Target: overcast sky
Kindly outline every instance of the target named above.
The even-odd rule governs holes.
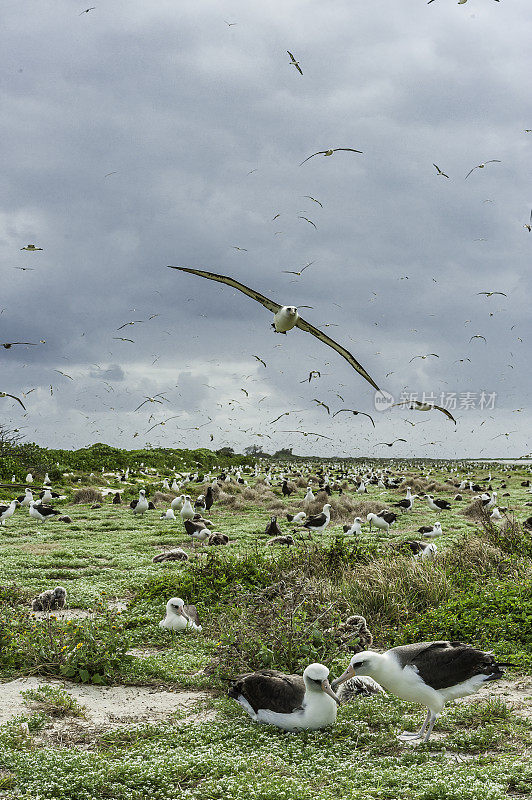
[[[8,398],[0,400],[0,419],[44,446],[74,448],[100,441],[126,448],[145,446],[208,447],[260,445],[270,452],[289,445],[298,453],[435,457],[520,456],[532,451],[530,325],[532,165],[532,111],[530,96],[532,21],[529,0],[440,0],[302,1],[221,3],[198,0],[99,0],[88,14],[76,2],[4,0],[0,38],[2,177],[0,193],[0,342],[37,342],[38,346],[14,346],[0,351],[0,390],[22,397],[28,413]],[[375,410],[374,389],[333,350],[299,329],[282,336],[272,332],[270,311],[224,285],[167,269],[170,264],[197,267],[235,277],[282,304],[309,305],[301,314],[349,349],[378,384],[397,399],[425,395],[450,407],[458,425],[438,413],[399,409]],[[298,166],[310,153],[347,146],[364,152],[317,156]],[[344,407],[372,414],[376,427],[364,415],[332,414]],[[299,60],[303,76],[291,65],[287,49]],[[36,252],[20,251],[28,243],[44,248]],[[285,430],[319,433],[326,439]]]

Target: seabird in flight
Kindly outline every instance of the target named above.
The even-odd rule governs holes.
[[[273,326],[276,332],[285,333],[295,327],[311,334],[336,351],[378,391],[379,387],[349,351],[318,329],[300,317],[296,306],[282,306],[261,294],[230,277],[192,268],[178,267],[169,265],[169,267],[228,285],[238,290],[260,303],[274,314]]]

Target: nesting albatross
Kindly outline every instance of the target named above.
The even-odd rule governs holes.
[[[370,675],[386,690],[407,701],[421,703],[427,707],[427,715],[421,729],[416,732],[405,732],[399,738],[406,740],[418,740],[428,741],[435,723],[447,701],[466,696],[477,692],[485,682],[502,678],[504,673],[501,667],[510,665],[497,662],[493,655],[457,641],[435,641],[416,643],[393,648],[382,654],[372,651],[365,651],[355,655],[343,675],[332,682],[333,689],[355,676]]]
[[[302,676],[286,674],[273,670],[264,670],[242,675],[232,679],[228,694],[237,701],[254,721],[266,724],[271,724],[288,731],[303,729],[315,730],[332,724],[336,721],[337,705],[341,703],[328,682],[329,668],[319,663],[313,663],[306,667]]]

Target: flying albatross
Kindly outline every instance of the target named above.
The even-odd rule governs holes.
[[[382,654],[371,651],[364,651],[355,655],[343,675],[332,682],[333,689],[356,675],[368,675],[374,678],[381,686],[403,700],[425,704],[427,708],[427,716],[419,732],[404,732],[399,738],[412,741],[418,739],[428,741],[435,723],[447,701],[476,693],[485,682],[502,678],[504,673],[502,667],[511,665],[497,662],[493,655],[457,641],[436,641],[416,643],[393,648]]]
[[[319,663],[313,663],[306,667],[302,676],[286,674],[273,670],[263,670],[238,676],[232,679],[228,694],[237,701],[254,721],[274,725],[282,729],[291,731],[301,729],[313,730],[325,727],[335,722],[339,700],[332,690],[328,678],[330,669]]]
[[[170,268],[182,271],[225,284],[240,291],[258,302],[275,315],[272,325],[276,332],[285,334],[295,326],[311,334],[327,345],[335,350],[360,374],[377,390],[380,389],[366,371],[348,350],[321,331],[300,317],[296,306],[282,306],[243,284],[233,278],[206,271],[190,268],[169,265]]]

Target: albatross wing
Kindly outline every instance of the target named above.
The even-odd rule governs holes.
[[[379,392],[379,387],[362,366],[347,349],[335,341],[326,334],[300,317],[295,326],[311,334],[327,345],[335,350],[361,375]]]
[[[262,304],[265,308],[276,314],[283,306],[271,300],[249,287],[230,277],[206,271],[190,268],[168,265],[169,268],[187,272],[195,275],[219,282],[223,283],[236,289]]]

